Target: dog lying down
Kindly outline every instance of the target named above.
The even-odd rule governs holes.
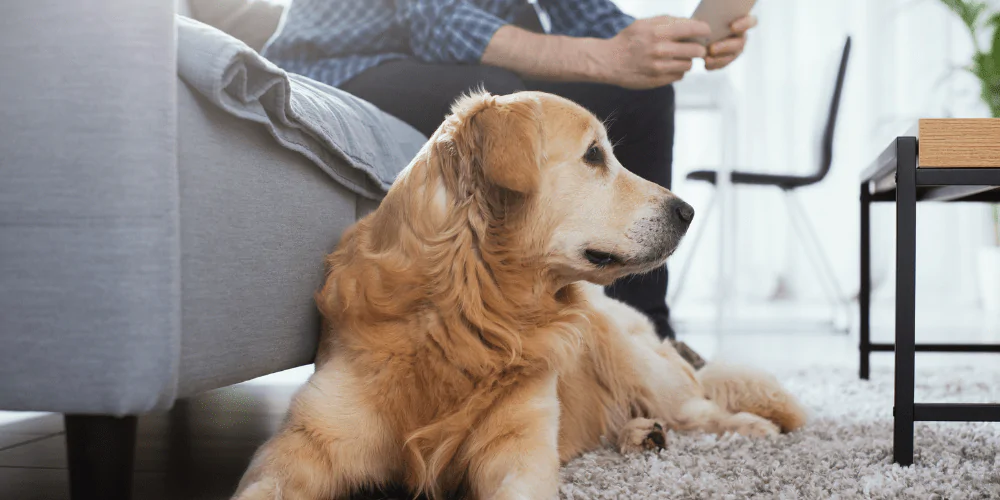
[[[692,208],[670,192],[629,172],[615,158],[601,121],[581,107],[557,96],[530,91],[504,96],[477,93],[459,99],[450,115],[396,182],[378,209],[348,230],[329,259],[326,283],[315,297],[325,322],[314,374],[294,398],[282,429],[255,454],[234,498],[300,500],[347,498],[355,489],[395,484],[434,498],[527,499],[557,497],[560,464],[610,441],[624,454],[666,446],[666,430],[769,436],[802,427],[806,413],[769,374],[712,366],[695,373],[668,342],[659,342],[648,319],[630,307],[606,297],[600,287],[626,275],[647,272],[663,264],[679,243],[694,216]]]

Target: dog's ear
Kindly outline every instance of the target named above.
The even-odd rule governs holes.
[[[535,191],[540,181],[541,141],[540,105],[536,99],[517,95],[497,97],[485,92],[478,92],[461,98],[452,106],[453,138],[460,153],[470,164],[473,171],[479,170],[484,179],[491,184],[516,192],[526,194]]]

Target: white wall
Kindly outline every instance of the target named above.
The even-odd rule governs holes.
[[[757,171],[807,173],[816,168],[815,133],[829,98],[826,92],[833,79],[832,68],[847,33],[853,36],[853,47],[838,127],[833,171],[821,184],[800,193],[846,293],[857,293],[859,174],[893,137],[907,130],[918,117],[986,116],[986,109],[978,101],[977,82],[970,76],[952,69],[970,60],[972,47],[961,23],[936,0],[842,0],[838,1],[760,0],[755,10],[761,23],[751,34],[746,54],[726,71],[739,95],[740,165]],[[972,306],[977,302],[975,253],[990,237],[986,207],[981,205],[931,205],[920,208],[918,216],[918,301]],[[760,300],[773,291],[778,275],[787,274],[800,300],[815,300],[822,295],[803,254],[786,235],[788,224],[780,194],[767,189],[742,189],[738,197],[737,296],[744,300]],[[674,189],[697,205],[707,199],[707,188],[683,181],[684,174],[695,167],[718,162],[717,119],[685,113],[678,116]],[[887,204],[873,211],[873,268],[878,285],[875,296],[884,298],[892,295],[894,212]],[[691,299],[709,300],[713,292],[717,241],[706,237],[684,294]],[[690,15],[698,0],[618,0],[623,10],[640,17],[659,14]],[[672,265],[677,269],[688,255],[682,251]]]

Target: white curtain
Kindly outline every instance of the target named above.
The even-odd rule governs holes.
[[[763,172],[808,174],[818,168],[817,132],[828,107],[836,60],[847,34],[854,40],[838,124],[832,172],[820,183],[799,193],[845,292],[853,297],[858,285],[859,174],[894,137],[903,133],[921,117],[987,116],[986,108],[979,102],[977,80],[955,68],[969,62],[973,47],[961,23],[936,0],[843,0],[827,2],[792,0],[759,0],[755,11],[761,23],[751,33],[747,52],[725,72],[738,95],[738,167]],[[822,290],[800,246],[791,236],[784,202],[777,190],[744,188],[738,190],[735,244],[736,254],[735,294],[742,303],[763,300],[773,292],[781,275],[786,278],[796,300],[807,302],[822,299]],[[918,302],[973,307],[977,302],[976,251],[990,240],[988,209],[984,205],[923,205],[918,211]],[[699,167],[716,167],[721,159],[717,116],[682,112],[678,116],[674,190],[697,206],[706,202],[710,191],[704,186],[683,180],[686,172]],[[873,266],[876,301],[893,296],[894,211],[889,203],[873,208]],[[712,226],[700,246],[684,292],[684,301],[709,301],[714,294],[718,241]],[[698,0],[619,0],[622,9],[639,17],[663,14],[689,16]],[[683,247],[670,266],[677,270],[691,254]]]

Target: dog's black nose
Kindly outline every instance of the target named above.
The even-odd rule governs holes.
[[[694,216],[694,209],[687,203],[679,199],[672,200],[673,212],[685,223],[691,223]]]

